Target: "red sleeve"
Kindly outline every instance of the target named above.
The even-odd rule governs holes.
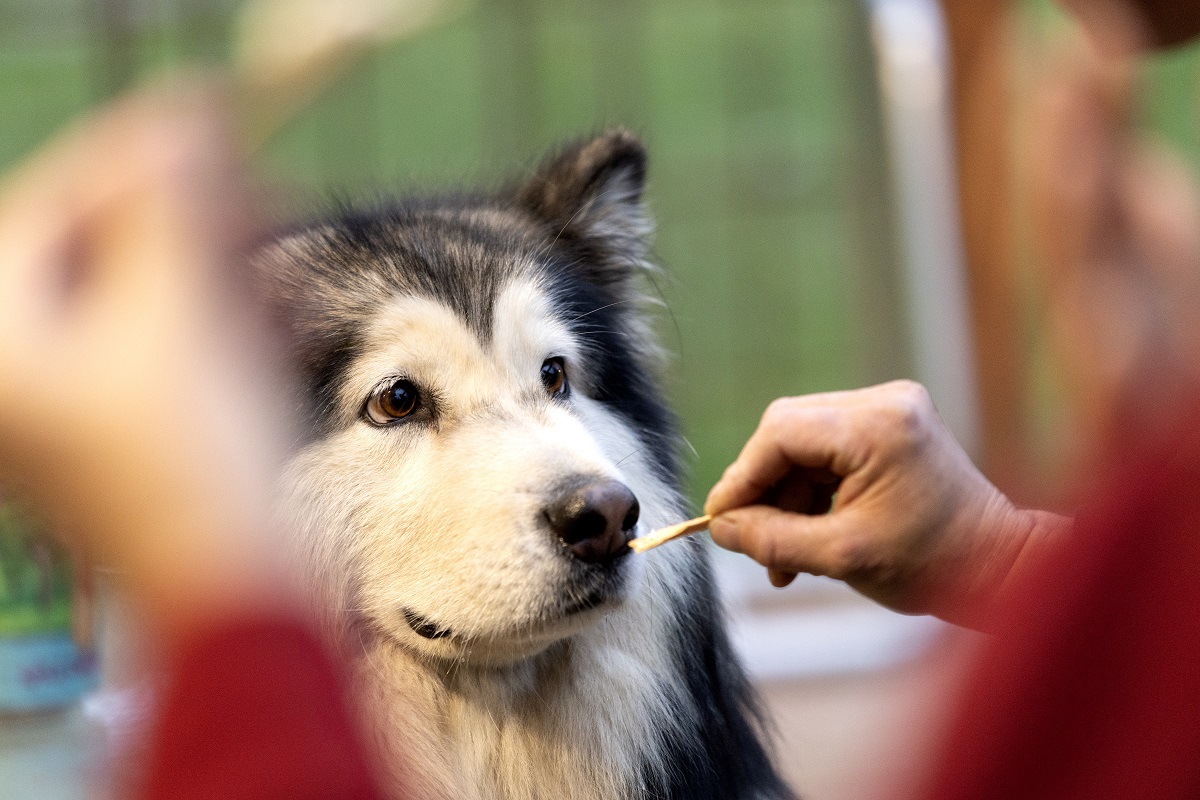
[[[272,799],[373,800],[380,797],[363,748],[344,705],[341,685],[333,666],[318,643],[304,627],[289,619],[246,619],[212,629],[187,644],[178,654],[172,680],[165,694],[151,745],[142,800],[259,800]]]
[[[1123,465],[1096,493],[1097,501],[1077,521],[1075,534],[1028,576],[1026,584],[1000,616],[996,631],[970,681],[949,737],[930,797],[936,800],[1088,800],[1138,798],[1142,800],[1193,800],[1200,797],[1200,436],[1185,423],[1158,448],[1139,443],[1114,451],[1113,462]]]

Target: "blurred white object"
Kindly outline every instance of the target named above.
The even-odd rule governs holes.
[[[714,564],[727,609],[731,640],[754,680],[812,678],[868,672],[898,666],[922,654],[948,626],[936,618],[898,615],[864,598],[839,581],[800,574],[792,585],[781,591],[769,586],[765,569],[745,557],[714,548]]]
[[[943,16],[937,0],[868,0],[896,207],[901,235],[910,327],[918,380],[927,387],[942,417],[969,455],[977,456],[980,442],[979,416],[960,217],[955,176],[956,170],[950,94],[950,78]]]
[[[807,613],[760,613],[744,616],[731,614],[731,638],[736,649],[746,658],[751,677],[756,680],[788,679],[873,672],[902,664],[924,653],[946,625],[931,617],[913,617],[894,614],[878,606],[841,605]]]

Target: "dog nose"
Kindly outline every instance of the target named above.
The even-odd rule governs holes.
[[[552,531],[566,544],[574,557],[589,564],[609,561],[628,552],[627,543],[632,537],[632,530],[639,517],[639,504],[633,493],[621,482],[614,480],[602,480],[575,487],[567,491],[545,510]]]

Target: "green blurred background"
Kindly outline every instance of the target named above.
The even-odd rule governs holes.
[[[260,157],[265,174],[300,208],[334,196],[366,196],[434,185],[490,182],[528,167],[547,146],[619,122],[643,135],[652,156],[648,200],[658,224],[657,253],[669,276],[660,287],[670,309],[659,328],[674,357],[670,372],[673,398],[694,449],[693,496],[701,497],[753,428],[763,407],[777,395],[847,387],[911,373],[897,272],[897,251],[869,35],[863,6],[854,0],[491,0],[437,30],[377,52],[279,136]],[[165,65],[224,60],[235,3],[230,0],[0,0],[0,167],[10,166],[71,116]],[[1197,124],[1200,60],[1194,47],[1156,58],[1150,69],[1146,120],[1194,159],[1200,158]],[[1048,0],[1027,2],[1037,24],[1054,25]]]

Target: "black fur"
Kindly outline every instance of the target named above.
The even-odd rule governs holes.
[[[687,687],[701,713],[698,728],[689,735],[679,735],[668,741],[666,763],[674,766],[668,775],[657,775],[653,796],[671,800],[718,800],[747,797],[792,798],[792,794],[776,773],[759,737],[769,727],[747,677],[735,659],[722,620],[722,610],[712,591],[697,592],[693,599],[692,616],[678,629],[674,645],[678,674],[687,680]],[[699,559],[699,571],[692,579],[707,585],[713,580],[707,560]],[[693,539],[689,544],[699,548],[700,542]]]
[[[314,404],[313,427],[317,434],[352,422],[352,408],[337,394],[343,376],[362,346],[363,326],[380,303],[397,294],[424,294],[449,306],[482,339],[490,338],[491,307],[504,284],[519,271],[534,271],[546,281],[561,318],[587,342],[591,380],[586,391],[626,420],[647,444],[657,467],[680,489],[677,423],[664,400],[637,320],[640,276],[646,265],[649,226],[641,200],[647,159],[641,144],[629,133],[619,130],[568,146],[547,159],[529,180],[490,195],[461,194],[399,200],[363,209],[345,209],[284,234],[258,258],[269,295],[279,304]],[[646,799],[697,800],[724,798],[784,798],[792,796],[773,769],[761,740],[764,725],[754,695],[727,639],[707,562],[696,540],[679,546],[695,547],[696,572],[688,577],[691,602],[675,634],[676,675],[684,680],[699,712],[698,727],[664,741],[666,759],[645,765],[641,779]]]

